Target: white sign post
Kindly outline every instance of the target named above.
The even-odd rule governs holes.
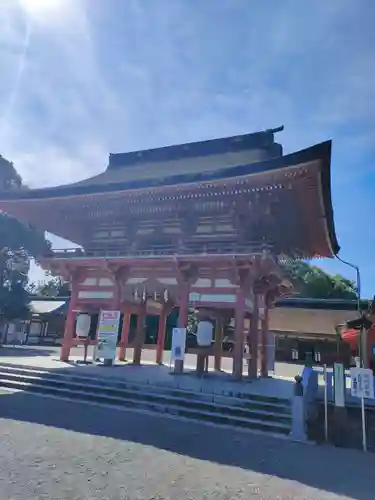
[[[173,328],[172,333],[171,357],[171,362],[178,360],[184,361],[185,356],[186,340],[186,328]]]
[[[345,408],[345,394],[346,390],[345,379],[345,371],[343,363],[334,363],[333,377],[334,387],[334,403],[336,407],[340,407]]]
[[[110,311],[102,310],[100,314],[98,328],[98,340],[96,352],[96,357],[114,361],[116,357],[116,353],[117,341],[119,329],[121,312],[119,311]]]
[[[367,452],[366,422],[365,419],[365,405],[364,400],[374,398],[374,377],[371,369],[359,368],[351,368],[351,393],[353,397],[361,398],[362,427],[363,450]]]

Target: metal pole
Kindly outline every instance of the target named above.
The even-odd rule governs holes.
[[[356,265],[348,262],[342,259],[337,255],[336,254],[336,258],[344,264],[350,267],[356,271],[356,285],[357,291],[356,289],[357,301],[357,307],[359,313],[361,310],[360,302],[361,300],[361,279],[359,267]]]
[[[360,271],[358,266],[342,259],[336,254],[335,256],[339,261],[355,270],[356,272],[356,283],[357,309],[360,316],[362,315],[361,310],[361,278]],[[361,361],[360,366],[366,368],[367,366],[367,346],[366,331],[362,327],[360,331],[359,352]]]
[[[364,398],[362,395],[361,401],[361,405],[362,423],[362,437],[363,447],[363,451],[367,452],[367,442],[366,429],[365,410],[365,405]]]
[[[324,368],[324,384],[325,382],[324,389],[324,399],[325,423],[324,429],[325,433],[325,441],[328,442],[328,381],[327,370],[327,366],[325,363]]]

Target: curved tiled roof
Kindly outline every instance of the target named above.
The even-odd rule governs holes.
[[[333,254],[338,254],[339,248],[335,232],[331,194],[331,174],[330,170],[331,150],[331,140],[291,154],[249,164],[237,164],[223,168],[215,168],[215,163],[213,162],[210,169],[177,172],[170,167],[164,171],[162,175],[154,175],[150,169],[143,169],[139,167],[142,173],[136,176],[127,176],[128,169],[109,170],[92,179],[79,183],[52,188],[34,189],[27,191],[13,191],[0,193],[0,210],[7,210],[7,206],[17,201],[48,200],[61,199],[69,197],[78,198],[88,196],[105,196],[106,194],[165,188],[180,185],[187,185],[220,181],[239,178],[243,176],[260,178],[267,174],[275,173],[292,168],[302,168],[305,163],[313,162],[318,164],[319,180],[324,216],[326,221],[329,239]]]
[[[283,152],[280,144],[275,143],[274,138],[274,134],[283,130],[283,126],[277,128],[241,135],[224,138],[215,139],[169,146],[146,150],[124,153],[110,154],[109,163],[107,170],[121,169],[153,163],[162,163],[185,159],[204,158],[210,156],[224,155],[254,149],[265,149],[274,153],[272,156],[280,156]]]

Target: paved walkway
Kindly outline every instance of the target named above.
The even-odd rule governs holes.
[[[132,412],[95,407],[83,403],[46,398],[23,393],[0,395],[0,433],[2,437],[0,459],[0,500],[18,499],[23,500],[120,500],[190,500],[375,500],[374,459],[372,454],[321,446],[307,446],[267,436],[238,431],[229,431],[210,425]]]
[[[129,382],[170,387],[194,391],[221,394],[257,394],[267,396],[285,398],[289,399],[293,392],[293,381],[291,377],[277,377],[265,379],[251,380],[244,378],[242,382],[234,381],[229,373],[225,372],[218,373],[211,371],[201,379],[195,375],[194,366],[185,365],[185,373],[181,375],[174,375],[169,365],[158,366],[147,362],[139,366],[135,366],[130,363],[122,363],[117,361],[113,367],[106,367],[94,365],[83,365],[75,363],[82,360],[82,356],[72,356],[70,363],[60,362],[56,351],[52,350],[25,347],[7,348],[0,349],[0,363],[15,365],[29,366],[43,370],[66,371],[86,376],[111,378],[125,380]],[[301,371],[298,366],[295,371]]]

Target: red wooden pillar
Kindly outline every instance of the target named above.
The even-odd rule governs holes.
[[[121,302],[121,296],[122,286],[117,277],[115,275],[114,280],[113,297],[111,303],[111,309],[115,310],[119,310]]]
[[[124,313],[123,322],[121,336],[120,341],[119,356],[119,360],[121,361],[125,361],[126,355],[126,347],[128,342],[130,325],[131,313],[127,312]]]
[[[178,323],[178,328],[186,328],[188,321],[188,314],[189,292],[189,285],[185,283],[181,285],[180,292],[179,310]],[[174,373],[183,373],[184,362],[181,360],[175,360],[174,365]]]
[[[254,294],[253,306],[253,310],[250,321],[250,330],[249,334],[250,346],[250,358],[248,366],[248,373],[249,377],[257,378],[258,372],[258,356],[259,334],[259,312],[258,295]]]
[[[233,361],[233,376],[237,379],[242,379],[243,363],[243,356],[244,334],[245,303],[245,299],[243,291],[239,290],[237,293],[235,308],[235,333],[234,338]]]
[[[60,361],[69,361],[70,351],[72,344],[72,340],[74,336],[74,332],[76,317],[76,310],[78,299],[78,280],[72,277],[72,288],[70,301],[66,319],[65,324],[63,343],[62,344],[60,354]]]
[[[145,334],[146,304],[141,304],[139,308],[137,320],[137,328],[134,348],[133,359],[133,363],[137,365],[141,365],[141,357]]]
[[[166,323],[168,315],[168,311],[167,311],[166,307],[164,307],[159,317],[158,331],[157,336],[156,364],[162,365],[163,363],[163,357],[165,340],[166,330]]]
[[[222,318],[218,317],[216,321],[215,335],[214,354],[214,367],[215,371],[221,371],[221,365],[222,355],[223,345],[222,347],[223,342],[224,326],[224,322]]]
[[[262,349],[261,370],[261,377],[268,377],[268,354],[269,332],[269,310],[266,304],[264,313],[264,317],[261,322]]]

